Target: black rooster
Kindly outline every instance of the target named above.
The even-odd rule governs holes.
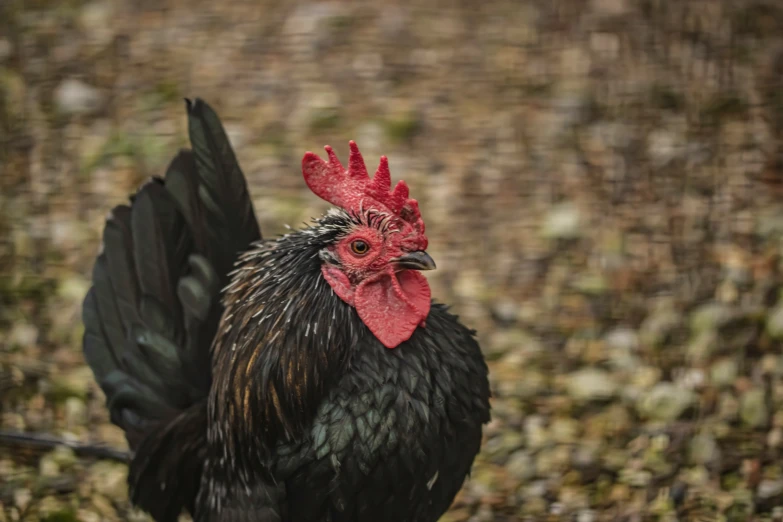
[[[130,499],[160,522],[175,521],[184,508],[199,522],[236,521],[310,521],[435,522],[450,505],[479,451],[483,425],[490,419],[488,372],[475,336],[440,304],[431,304],[429,286],[419,270],[434,269],[418,207],[402,181],[393,189],[385,156],[371,181],[357,147],[352,141],[349,168],[344,169],[328,146],[329,163],[308,152],[301,163],[306,183],[319,196],[337,206],[309,227],[273,240],[262,240],[243,176],[218,117],[209,106],[199,99],[187,103],[192,150],[182,150],[169,166],[164,179],[155,178],[142,187],[127,206],[117,206],[108,217],[91,287],[83,307],[85,357],[107,398],[112,421],[124,430],[133,454],[129,475]]]

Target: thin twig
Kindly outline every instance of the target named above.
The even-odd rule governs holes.
[[[88,444],[64,439],[45,434],[0,431],[0,445],[11,446],[18,446],[35,447],[47,449],[52,449],[58,446],[65,446],[73,450],[76,455],[80,456],[93,457],[118,461],[127,463],[130,459],[129,452],[115,449],[102,444]]]

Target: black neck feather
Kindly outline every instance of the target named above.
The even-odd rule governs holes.
[[[338,298],[321,274],[322,250],[347,232],[355,221],[350,215],[331,212],[313,227],[284,236],[279,239],[260,242],[242,256],[224,297],[225,311],[213,347],[213,369],[214,379],[209,408],[213,429],[210,438],[226,449],[225,460],[236,462],[236,453],[252,447],[262,457],[265,450],[273,448],[278,442],[298,436],[309,425],[323,396],[334,380],[342,374],[350,359],[351,351],[368,332],[353,308]]]

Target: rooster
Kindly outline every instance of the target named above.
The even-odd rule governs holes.
[[[351,141],[347,170],[328,146],[326,161],[308,151],[301,162],[304,180],[313,193],[335,206],[310,226],[275,239],[263,240],[239,165],[217,114],[203,100],[186,101],[191,150],[182,150],[169,165],[164,178],[154,178],[108,216],[83,311],[85,357],[105,395],[112,422],[124,430],[132,455],[128,480],[131,501],[159,522],[173,522],[185,510],[198,522],[251,521],[344,522],[435,522],[448,508],[465,479],[480,448],[483,425],[490,420],[488,370],[473,331],[462,325],[442,304],[432,303],[428,283],[421,271],[435,269],[418,204],[402,180],[392,190],[389,166],[385,156],[371,180],[357,145]]]

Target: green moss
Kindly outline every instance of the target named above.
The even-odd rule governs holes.
[[[55,374],[50,377],[50,387],[45,396],[50,400],[58,404],[63,404],[69,397],[75,397],[83,401],[86,400],[89,390],[89,384],[93,378],[90,368],[85,366],[74,369],[65,373],[61,373]]]
[[[331,30],[337,32],[349,31],[353,26],[355,22],[355,17],[345,14],[341,15],[334,16],[328,19],[328,25]]]
[[[36,301],[43,301],[47,298],[52,295],[56,287],[55,281],[28,274],[13,275],[9,274],[2,274],[0,277],[0,303],[11,306],[20,301],[26,299],[30,299]]]
[[[310,130],[313,132],[318,133],[326,131],[332,131],[338,127],[341,121],[339,115],[336,110],[328,109],[314,111],[310,121]]]
[[[603,275],[599,273],[588,273],[578,276],[573,283],[574,288],[588,295],[603,295],[609,290],[608,283]]]
[[[554,86],[554,82],[544,80],[540,81],[534,81],[526,82],[519,87],[523,95],[529,97],[547,97],[552,93]]]
[[[277,151],[281,151],[285,148],[287,143],[286,134],[286,130],[281,122],[274,122],[265,127],[261,135],[261,143],[272,147]]]
[[[667,86],[659,84],[654,84],[650,90],[650,102],[652,106],[659,109],[677,111],[682,110],[685,104],[683,96],[675,92],[674,90]]]
[[[156,172],[164,170],[166,164],[171,158],[171,152],[174,148],[169,141],[153,134],[141,134],[136,142],[132,144],[130,156],[142,161],[147,168],[151,171]]]
[[[51,513],[41,518],[41,522],[77,522],[78,520],[75,513],[72,509],[65,508]]]
[[[271,205],[274,211],[274,215],[278,217],[270,230],[271,235],[289,232],[283,225],[287,224],[295,229],[300,225],[302,220],[307,218],[302,214],[305,207],[301,198],[295,196],[283,195],[282,194],[275,197]]]
[[[137,157],[139,149],[138,145],[134,139],[126,133],[120,130],[116,130],[111,133],[95,155],[84,158],[81,168],[81,174],[86,175],[95,170],[95,169],[108,163],[113,156],[125,156],[131,158]]]
[[[181,93],[177,83],[168,79],[164,79],[157,84],[155,92],[161,99],[166,104],[178,102],[181,98]]]
[[[709,100],[702,108],[700,112],[700,118],[703,124],[708,125],[717,125],[729,118],[739,118],[747,115],[748,105],[737,93],[731,92],[727,92],[718,94]]]
[[[417,115],[412,111],[388,120],[384,123],[384,127],[387,138],[392,141],[399,143],[408,142],[421,132],[422,128],[421,121]]]

